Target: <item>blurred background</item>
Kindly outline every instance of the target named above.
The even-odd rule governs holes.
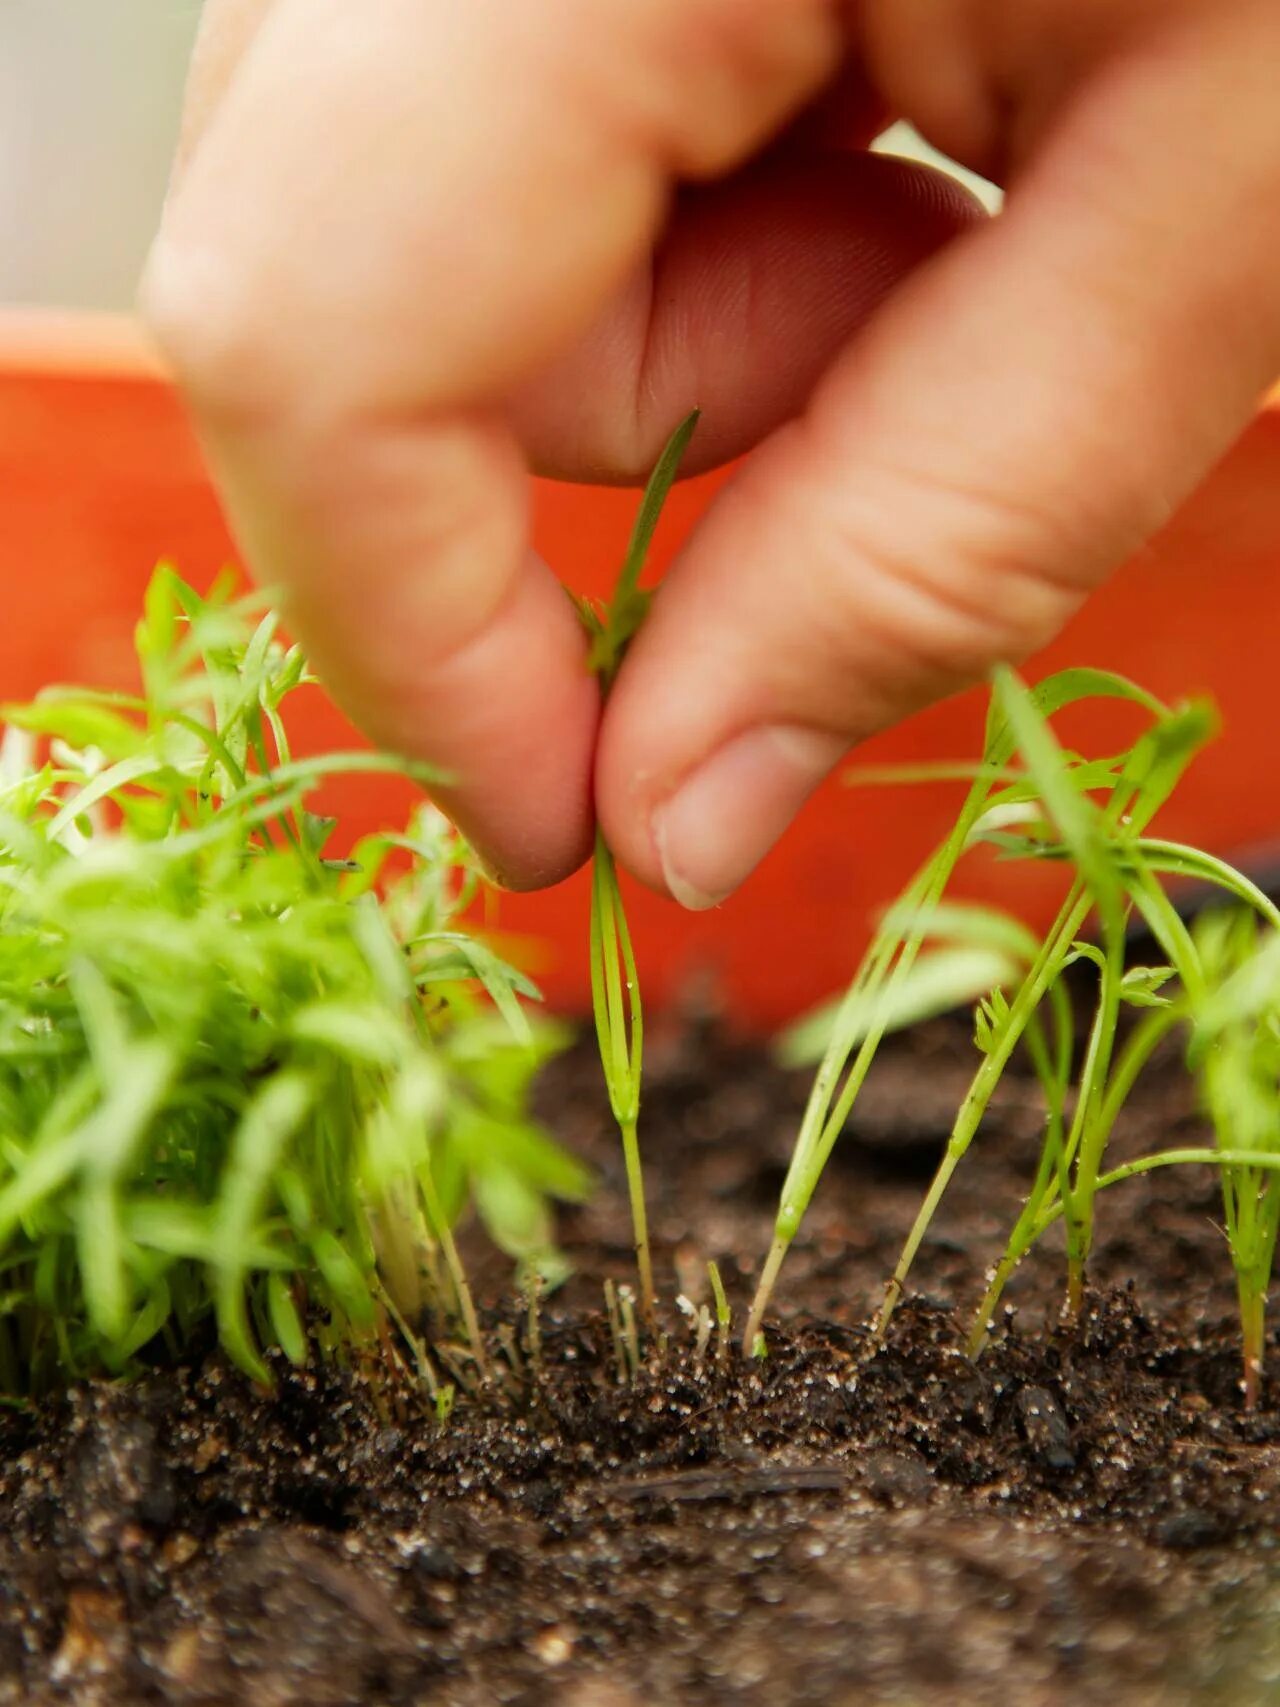
[[[179,116],[184,73],[201,12],[200,0],[0,0],[0,302],[127,309],[160,207]]]
[[[146,249],[157,222],[179,117],[185,69],[199,21],[202,0],[0,0],[0,303],[128,310]],[[906,126],[897,126],[881,145],[898,153],[930,154]],[[996,197],[991,187],[969,179],[990,204]]]

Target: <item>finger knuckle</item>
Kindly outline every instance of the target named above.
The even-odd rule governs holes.
[[[829,486],[818,526],[828,570],[819,576],[828,604],[827,629],[836,648],[856,648],[863,669],[870,654],[878,654],[891,674],[905,659],[926,676],[957,684],[979,678],[995,661],[1020,661],[1049,642],[1081,600],[1084,588],[1056,567],[1071,555],[1061,524],[1035,507],[985,493],[883,475],[843,488]]]
[[[737,162],[823,81],[837,62],[841,38],[836,5],[828,0],[657,0],[631,12],[636,51],[622,66],[612,41],[605,61],[599,31],[584,32],[583,66],[595,91],[607,90],[611,127],[623,123],[645,151],[664,159],[675,172],[696,177],[718,174]]]

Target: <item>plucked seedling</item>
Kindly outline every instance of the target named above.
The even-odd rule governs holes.
[[[341,860],[325,855],[333,825],[305,811],[306,794],[336,770],[418,769],[370,752],[296,759],[290,749],[284,703],[309,680],[300,652],[278,641],[275,621],[221,586],[204,600],[166,568],[152,578],[136,640],[144,687],[138,696],[59,688],[6,711],[0,785],[0,1382],[17,1394],[96,1370],[123,1371],[145,1350],[180,1352],[208,1317],[233,1360],[262,1381],[266,1346],[302,1361],[312,1339],[330,1353],[376,1341],[386,1320],[401,1324],[424,1380],[439,1386],[419,1325],[466,1339],[473,1373],[486,1355],[452,1228],[470,1202],[502,1247],[552,1281],[564,1266],[554,1250],[548,1199],[583,1195],[585,1172],[528,1117],[528,1082],[560,1034],[524,1012],[533,989],[460,921],[478,881],[467,850],[430,807],[404,833],[370,838]]]
[[[641,1318],[648,1332],[655,1331],[656,1304],[638,1131],[642,1074],[643,1016],[636,965],[615,863],[602,833],[597,830],[593,865],[589,947],[594,1020],[610,1106],[621,1136],[639,1277]],[[696,410],[681,423],[667,444],[647,484],[612,598],[603,610],[581,599],[577,605],[591,639],[589,662],[607,696],[629,644],[643,622],[652,595],[638,585],[661,512],[698,419]]]
[[[636,963],[613,858],[601,834],[597,831],[593,864],[589,946],[594,1021],[610,1105],[621,1138],[640,1288],[641,1310],[646,1327],[652,1329],[655,1317],[655,1296],[647,1221],[647,1208],[638,1133],[642,1071],[643,1019]]]

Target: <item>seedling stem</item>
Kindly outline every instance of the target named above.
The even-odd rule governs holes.
[[[717,1330],[717,1361],[720,1365],[727,1361],[732,1327],[732,1315],[718,1265],[713,1259],[707,1265],[709,1279],[713,1295]]]
[[[630,1205],[640,1291],[640,1316],[647,1333],[656,1333],[656,1303],[638,1128],[642,1075],[643,1019],[636,965],[615,863],[602,831],[596,829],[589,942],[594,1017],[599,1049],[612,1111],[620,1132]],[[638,585],[658,520],[697,420],[696,411],[683,421],[667,444],[647,484],[612,599],[602,612],[582,600],[578,608],[591,639],[589,662],[607,696],[630,643],[643,621],[652,595]]]

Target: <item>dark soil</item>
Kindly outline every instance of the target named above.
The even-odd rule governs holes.
[[[1014,1280],[1011,1314],[976,1367],[956,1349],[1034,1160],[1038,1121],[1030,1084],[1010,1078],[921,1255],[916,1280],[929,1291],[900,1310],[887,1347],[872,1352],[863,1325],[877,1301],[971,1066],[963,1031],[940,1021],[885,1053],[788,1266],[764,1365],[697,1363],[687,1320],[672,1309],[667,1360],[620,1386],[600,1302],[602,1279],[629,1277],[623,1187],[588,1052],[560,1062],[545,1085],[546,1109],[568,1141],[600,1160],[605,1189],[564,1225],[579,1276],[543,1312],[543,1373],[457,1407],[445,1429],[410,1381],[364,1370],[298,1375],[282,1369],[274,1398],[257,1393],[218,1358],[126,1388],[98,1385],[0,1423],[0,1702],[339,1707],[360,1703],[601,1707],[921,1707],[935,1703],[1196,1703],[1224,1707],[1280,1702],[1280,1411],[1241,1412],[1229,1266],[1208,1171],[1152,1173],[1104,1203],[1088,1319],[1068,1332],[1056,1324],[1059,1250],[1040,1251]],[[751,1051],[693,1026],[654,1043],[645,1135],[660,1272],[667,1292],[705,1300],[705,1258],[718,1258],[740,1311],[770,1226],[803,1087]],[[1195,1125],[1176,1063],[1167,1065],[1131,1112],[1119,1145],[1134,1150],[1185,1138]],[[494,1308],[498,1328],[527,1378],[519,1313]],[[480,1259],[480,1289],[500,1298],[504,1271]]]

